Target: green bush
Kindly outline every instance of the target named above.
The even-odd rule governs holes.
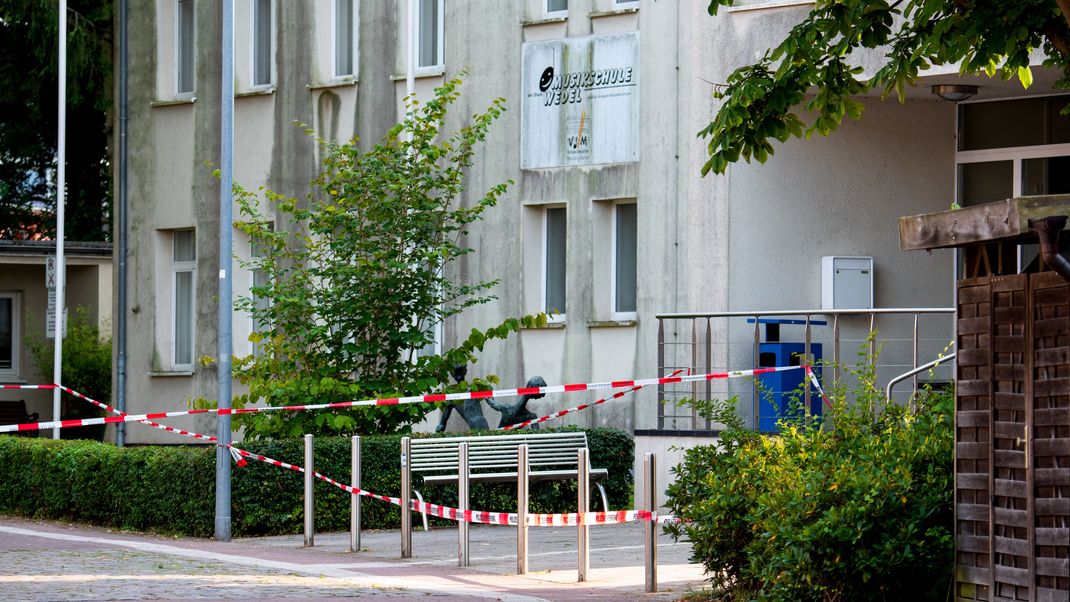
[[[764,436],[745,429],[731,401],[714,403],[707,413],[728,426],[717,445],[689,449],[682,464],[674,469],[678,480],[668,488],[669,506],[684,522],[668,529],[679,537],[685,533],[692,543],[694,559],[705,565],[716,593],[727,600],[944,600],[953,570],[952,396],[947,393],[926,395],[913,413],[893,404],[884,406],[873,392],[871,371],[862,371],[860,393],[850,405],[842,394],[835,394],[823,426],[819,421],[782,422],[779,436]]]
[[[184,446],[153,446],[121,448],[89,441],[61,441],[0,436],[0,512],[29,517],[83,521],[106,526],[210,537],[214,528],[215,453],[213,448]],[[233,534],[240,536],[299,533],[303,527],[303,474],[252,460],[248,466],[232,470]],[[587,430],[592,467],[608,469],[609,478],[605,485],[612,509],[622,509],[629,503],[632,490],[633,441],[631,435],[615,429],[600,428]],[[400,436],[362,436],[362,487],[378,494],[397,496],[400,489]],[[317,531],[348,530],[349,494],[317,479],[315,512]],[[576,481],[532,483],[530,512],[575,512]],[[349,438],[318,438],[315,447],[316,470],[341,482],[349,481],[350,445]],[[475,510],[515,512],[515,483],[473,484],[469,502]],[[248,443],[242,449],[293,464],[303,464],[303,443],[300,439]],[[397,528],[401,520],[399,507],[366,497],[362,504],[363,528]],[[456,507],[456,486],[422,487],[417,476],[413,482],[427,501]]]

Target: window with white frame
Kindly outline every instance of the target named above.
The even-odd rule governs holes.
[[[549,16],[566,16],[568,9],[568,0],[545,0],[545,13]]]
[[[566,312],[566,267],[567,213],[565,207],[549,207],[544,210],[543,267],[543,305],[542,309],[548,313],[559,314],[552,317],[556,319],[563,319]]]
[[[172,363],[174,369],[192,369],[194,350],[196,261],[195,232],[191,230],[176,230],[172,232],[172,260],[171,265],[172,279],[172,326],[173,330]]]
[[[334,76],[339,77],[353,76],[356,72],[357,33],[358,0],[335,0],[334,9]]]
[[[636,310],[637,284],[637,205],[633,203],[615,203],[613,214],[613,282],[614,300],[613,310],[616,318],[634,318]]]
[[[416,4],[417,8],[416,20],[417,28],[417,68],[438,67],[444,65],[444,0],[417,0]]]
[[[188,95],[194,93],[195,79],[195,68],[194,47],[195,35],[194,0],[177,0],[176,9],[176,35],[175,39],[176,83],[176,92],[180,95]]]
[[[265,86],[273,83],[273,10],[274,0],[252,0],[253,4],[252,17],[252,59],[252,82],[254,86]]]
[[[18,378],[18,359],[20,344],[19,328],[21,316],[20,311],[20,298],[17,292],[0,292],[0,381],[9,381]]]

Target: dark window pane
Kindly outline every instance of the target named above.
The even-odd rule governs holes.
[[[976,205],[1009,198],[1013,195],[1013,161],[995,161],[991,162],[972,163],[959,165],[958,190],[958,201],[960,205],[967,206]]]
[[[635,312],[636,308],[637,215],[637,204],[621,204],[616,206],[615,259],[615,312]]]
[[[441,61],[439,54],[439,29],[438,24],[440,17],[439,12],[441,8],[440,0],[420,0],[419,7],[418,40],[419,44],[418,53],[418,66],[422,67],[439,65]]]
[[[265,85],[271,83],[272,29],[272,0],[254,0],[254,46],[253,85]]]
[[[546,298],[546,305],[544,310],[559,313],[566,313],[566,208],[551,208],[546,210],[546,280],[545,284]]]
[[[0,298],[0,370],[11,370],[13,367],[14,349],[13,332],[14,327],[13,304],[13,299],[9,297]]]
[[[353,75],[354,71],[353,59],[354,29],[353,0],[336,0],[335,31],[335,76]]]
[[[194,0],[179,0],[178,4],[177,69],[177,93],[190,93],[194,91],[194,54],[193,50],[194,40]]]
[[[1070,116],[1060,115],[1060,111],[1070,103],[1070,96],[1056,96],[992,102],[971,103],[960,105],[961,119],[960,150],[973,150],[1064,143],[1070,142]]]

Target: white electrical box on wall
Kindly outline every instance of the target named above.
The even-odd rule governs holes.
[[[872,257],[854,256],[823,256],[822,261],[822,309],[873,309],[873,287],[874,277]]]

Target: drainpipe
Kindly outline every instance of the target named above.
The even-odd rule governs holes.
[[[119,133],[118,152],[119,158],[118,207],[118,294],[117,329],[116,336],[117,342],[116,407],[121,412],[126,412],[126,359],[127,301],[127,246],[128,242],[127,221],[127,176],[128,160],[127,137],[128,81],[127,14],[128,0],[119,0]],[[116,446],[123,447],[125,443],[125,423],[119,422],[116,426]]]
[[[1040,240],[1041,254],[1045,262],[1049,265],[1066,281],[1070,283],[1070,261],[1059,250],[1059,235],[1067,221],[1067,216],[1051,216],[1049,217],[1029,220],[1029,227],[1038,234]]]

